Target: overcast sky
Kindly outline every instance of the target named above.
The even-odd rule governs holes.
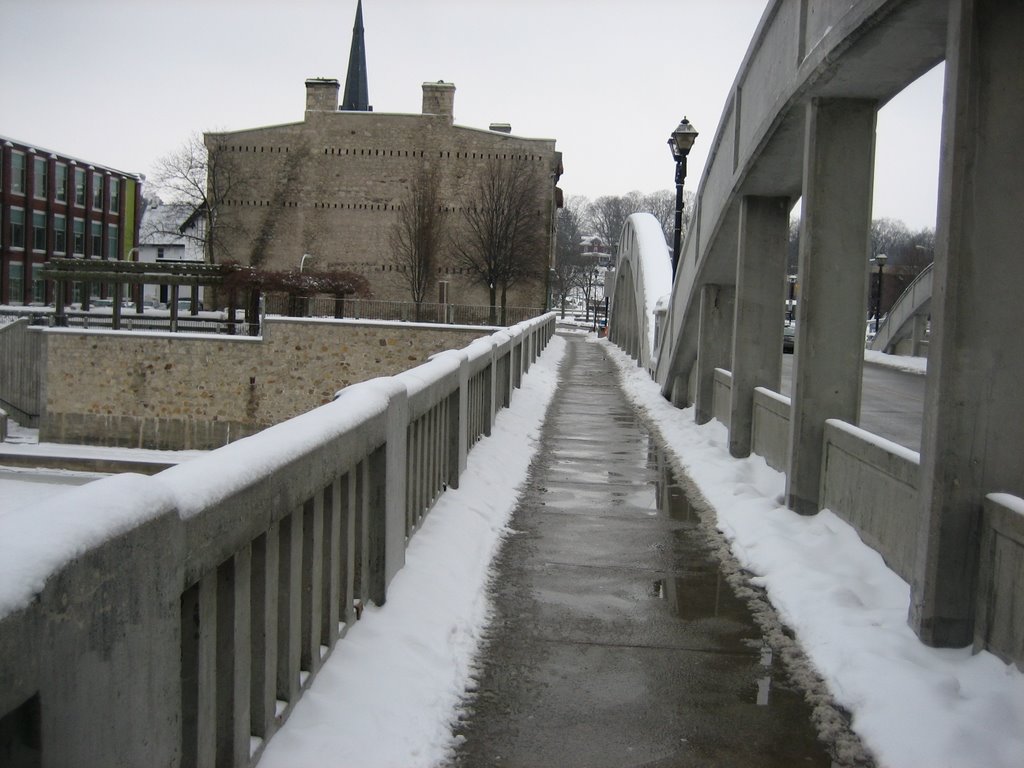
[[[566,169],[560,185],[567,194],[598,195],[672,188],[674,168],[665,142],[684,114],[701,133],[689,159],[687,189],[695,190],[727,96],[767,0],[363,0],[370,101],[377,112],[420,112],[422,81],[445,80],[456,84],[455,117],[458,124],[479,127],[507,121],[519,135],[556,139]],[[0,134],[126,171],[149,173],[155,159],[179,147],[193,131],[241,129],[303,120],[305,78],[334,77],[344,82],[356,0],[0,0]],[[942,69],[941,65],[882,110],[879,121],[874,215],[903,219],[911,228],[934,227]]]

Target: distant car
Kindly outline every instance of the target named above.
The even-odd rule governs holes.
[[[783,352],[793,353],[795,345],[795,324],[789,323],[784,325],[783,334]]]

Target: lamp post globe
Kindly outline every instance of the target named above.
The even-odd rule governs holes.
[[[669,149],[676,164],[675,182],[676,186],[676,202],[673,241],[672,260],[673,277],[675,276],[680,256],[681,235],[683,204],[683,185],[686,173],[686,158],[697,137],[698,133],[685,116],[673,132],[668,140]]]

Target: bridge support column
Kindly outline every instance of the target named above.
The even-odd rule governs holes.
[[[1024,176],[1024,156],[1020,151],[1020,128],[1024,123],[1021,74],[1024,70],[1024,5],[996,0],[958,0],[950,3],[934,279],[932,326],[921,457],[921,518],[918,531],[918,557],[912,580],[910,623],[925,643],[956,648],[984,638],[973,638],[981,508],[985,493],[1006,492],[1024,497],[1021,457],[1024,453],[1024,422],[1019,418],[1020,382],[1024,376],[1024,311],[1021,303],[1024,275],[1021,180]]]
[[[731,368],[732,335],[735,298],[734,286],[707,284],[702,287],[697,360],[696,367],[695,417],[697,424],[705,424],[713,418],[714,370],[719,367]]]
[[[733,336],[731,408],[729,438],[731,455],[740,458],[750,455],[751,443],[754,388],[762,385],[778,392],[781,381],[782,318],[785,289],[785,269],[787,252],[790,202],[788,198],[745,196],[742,201],[740,212],[734,330]]]
[[[875,129],[877,105],[874,101],[814,98],[807,108],[805,137],[799,271],[801,301],[794,360],[790,428],[790,460],[786,494],[788,506],[800,514],[818,513],[824,422],[835,417],[854,424],[858,421],[864,352]]]

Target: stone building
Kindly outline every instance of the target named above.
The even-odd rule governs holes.
[[[224,189],[210,191],[216,205],[221,247],[214,260],[231,260],[273,270],[297,269],[304,258],[306,270],[346,269],[362,274],[369,282],[375,298],[410,301],[410,291],[394,259],[390,238],[413,179],[425,171],[436,174],[441,209],[449,231],[436,266],[437,282],[447,282],[448,302],[460,304],[487,304],[488,288],[457,263],[453,246],[482,175],[493,172],[494,162],[516,163],[533,177],[539,194],[532,220],[540,232],[543,252],[533,278],[509,290],[508,306],[545,307],[548,269],[553,259],[555,211],[559,194],[556,184],[561,172],[561,157],[554,140],[519,137],[505,124],[492,124],[488,130],[454,124],[454,84],[443,82],[424,83],[421,114],[380,113],[372,110],[368,101],[360,8],[357,13],[344,102],[339,110],[339,80],[327,78],[307,79],[305,115],[301,122],[205,135],[205,142]],[[426,295],[429,302],[437,293],[432,288]]]

